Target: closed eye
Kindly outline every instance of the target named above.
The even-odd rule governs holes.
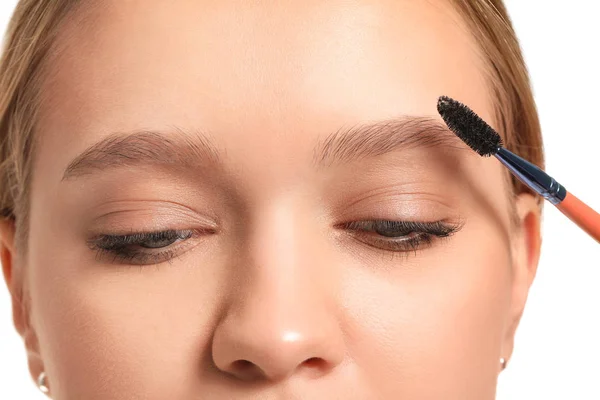
[[[461,229],[462,225],[460,224],[441,221],[430,222],[408,221],[374,220],[367,220],[365,221],[353,221],[348,223],[342,224],[341,228],[346,229],[361,242],[375,248],[387,251],[402,253],[419,250],[432,244],[436,238],[445,238],[450,236],[457,232]]]
[[[183,246],[173,246],[179,243],[184,243],[192,238],[214,233],[214,230],[171,230],[151,232],[135,232],[125,235],[100,235],[88,241],[88,247],[97,252],[97,259],[107,255],[113,255],[112,262],[119,261],[141,265],[156,264],[161,262],[168,261],[180,254]]]

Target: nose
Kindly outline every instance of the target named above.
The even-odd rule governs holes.
[[[295,374],[316,378],[328,373],[343,361],[345,350],[342,332],[336,314],[334,273],[328,264],[323,238],[319,239],[314,235],[300,234],[301,227],[293,222],[293,217],[280,216],[269,222],[262,221],[262,227],[249,233],[243,249],[238,254],[232,285],[236,290],[229,298],[227,308],[215,329],[212,344],[213,363],[223,372],[243,381],[267,380],[274,381],[283,380]]]

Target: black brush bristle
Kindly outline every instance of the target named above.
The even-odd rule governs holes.
[[[499,134],[473,111],[465,105],[447,96],[442,96],[438,98],[437,109],[447,126],[464,142],[475,151],[482,156],[490,156],[497,153],[499,147],[503,146],[502,140]]]

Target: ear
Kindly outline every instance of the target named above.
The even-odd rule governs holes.
[[[14,219],[8,219],[4,218],[0,220],[0,260],[4,279],[10,294],[12,305],[12,309],[13,323],[17,331],[24,341],[27,352],[30,373],[35,380],[44,369],[39,350],[39,345],[36,333],[30,323],[28,302],[26,301],[24,283],[25,279],[24,274],[24,265],[19,265],[15,244],[15,223]]]
[[[2,266],[3,275],[12,300],[13,322],[18,332],[22,335],[25,329],[25,325],[23,319],[22,300],[22,276],[16,276],[15,265],[16,261],[15,234],[15,223],[14,219],[2,219],[0,223],[0,259]]]
[[[510,312],[503,344],[502,357],[508,360],[512,354],[514,346],[514,337],[523,313],[530,287],[535,277],[539,261],[541,245],[541,211],[537,198],[528,193],[521,193],[516,198],[516,225],[512,233],[512,288]]]

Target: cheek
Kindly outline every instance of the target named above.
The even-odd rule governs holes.
[[[174,266],[164,264],[158,267],[121,267],[82,262],[68,245],[54,246],[47,244],[32,248],[31,271],[32,307],[48,376],[53,377],[53,394],[58,398],[104,399],[109,398],[183,398],[187,395],[176,391],[190,386],[183,384],[173,388],[173,382],[190,382],[197,380],[198,364],[209,345],[210,333],[207,327],[214,326],[217,316],[218,288],[223,286],[224,278],[216,275],[206,276],[202,268],[190,264]]]
[[[378,380],[377,387],[389,389],[389,393],[397,398],[444,398],[447,393],[463,393],[464,398],[492,398],[495,385],[502,334],[510,302],[510,253],[501,235],[493,231],[489,224],[477,226],[472,222],[470,228],[466,228],[453,239],[437,249],[426,250],[397,263],[395,270],[379,276],[372,274],[357,275],[347,279],[346,288],[348,308],[354,312],[349,342],[357,348],[350,349],[360,359],[356,362],[365,367],[369,375]]]

